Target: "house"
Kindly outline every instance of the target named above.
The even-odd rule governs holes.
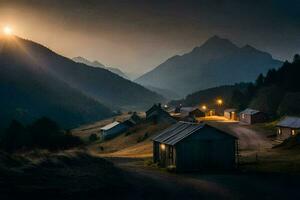
[[[237,138],[229,134],[206,124],[200,124],[184,122],[178,122],[162,132],[152,139],[153,141],[153,159],[155,163],[159,163],[160,166],[165,167],[176,167],[176,171],[191,171],[205,169],[233,169],[236,165],[238,147]]]
[[[132,127],[138,124],[142,121],[142,118],[139,116],[138,115],[136,112],[134,112],[131,117],[123,122],[123,124],[128,125],[126,126]]]
[[[277,138],[283,140],[288,138],[291,136],[292,136],[296,135],[300,133],[300,118],[298,117],[292,117],[288,116],[286,117],[277,123],[279,124],[275,125],[277,126]]]
[[[210,116],[214,116],[215,114],[215,109],[210,109],[205,111],[205,115],[206,117]]]
[[[224,112],[224,117],[230,120],[237,120],[237,110],[233,108],[229,108],[231,109],[225,109]]]
[[[239,113],[239,117],[240,121],[248,124],[261,123],[266,121],[267,119],[267,115],[264,113],[260,111],[248,108],[243,111]]]
[[[105,126],[100,129],[100,138],[103,139],[108,139],[118,135],[128,130],[129,127],[126,125],[122,123],[115,121]]]
[[[179,111],[181,117],[194,117],[196,118],[201,117],[205,117],[205,113],[200,110],[199,108],[195,107],[181,107]]]
[[[154,104],[150,109],[146,111],[146,120],[149,121],[153,121],[157,123],[168,123],[173,124],[171,123],[176,123],[176,120],[167,112],[163,109],[162,110],[161,104]]]

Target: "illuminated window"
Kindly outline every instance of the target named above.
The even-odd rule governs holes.
[[[242,114],[242,118],[244,119],[245,118],[245,114],[243,112]]]
[[[280,127],[278,130],[278,135],[282,135],[280,134],[282,133]]]
[[[161,144],[160,146],[161,150],[163,150],[164,151],[166,147],[165,148],[165,144]]]
[[[292,136],[296,135],[295,134],[295,130],[292,130],[291,133]]]

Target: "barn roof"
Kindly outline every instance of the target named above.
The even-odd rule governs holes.
[[[245,109],[245,110],[240,112],[240,114],[246,114],[253,115],[259,113],[260,111],[249,108]]]
[[[199,108],[195,107],[182,107],[181,106],[180,111],[185,112],[191,112]]]
[[[296,129],[300,128],[300,118],[298,117],[290,117],[288,116],[286,117],[277,124],[277,126],[285,127],[294,128],[298,128]]]
[[[234,112],[238,109],[232,108],[227,108],[229,109],[225,109],[224,112]]]
[[[185,138],[199,130],[208,125],[204,124],[199,124],[187,122],[179,122],[165,130],[151,140],[158,142],[171,145],[174,145]],[[237,138],[231,135],[221,131],[223,133],[235,138]]]
[[[108,130],[120,124],[119,122],[115,121],[115,122],[108,124],[105,126],[100,129],[102,130]]]

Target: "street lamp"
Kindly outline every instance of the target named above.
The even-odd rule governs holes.
[[[217,99],[217,103],[220,107],[223,103],[223,100],[221,99]]]

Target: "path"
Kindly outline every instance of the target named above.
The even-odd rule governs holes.
[[[224,173],[208,173],[177,174],[171,173],[154,168],[142,166],[143,160],[139,159],[119,158],[107,158],[110,160],[117,166],[130,174],[133,178],[130,183],[136,187],[136,199],[162,199],[172,199],[225,199],[288,199],[293,197],[295,199],[300,198],[300,194],[298,192],[299,185],[298,180],[299,177],[294,177],[275,175],[244,174],[240,172]],[[148,198],[143,198],[145,194]],[[283,193],[280,191],[286,191]]]

